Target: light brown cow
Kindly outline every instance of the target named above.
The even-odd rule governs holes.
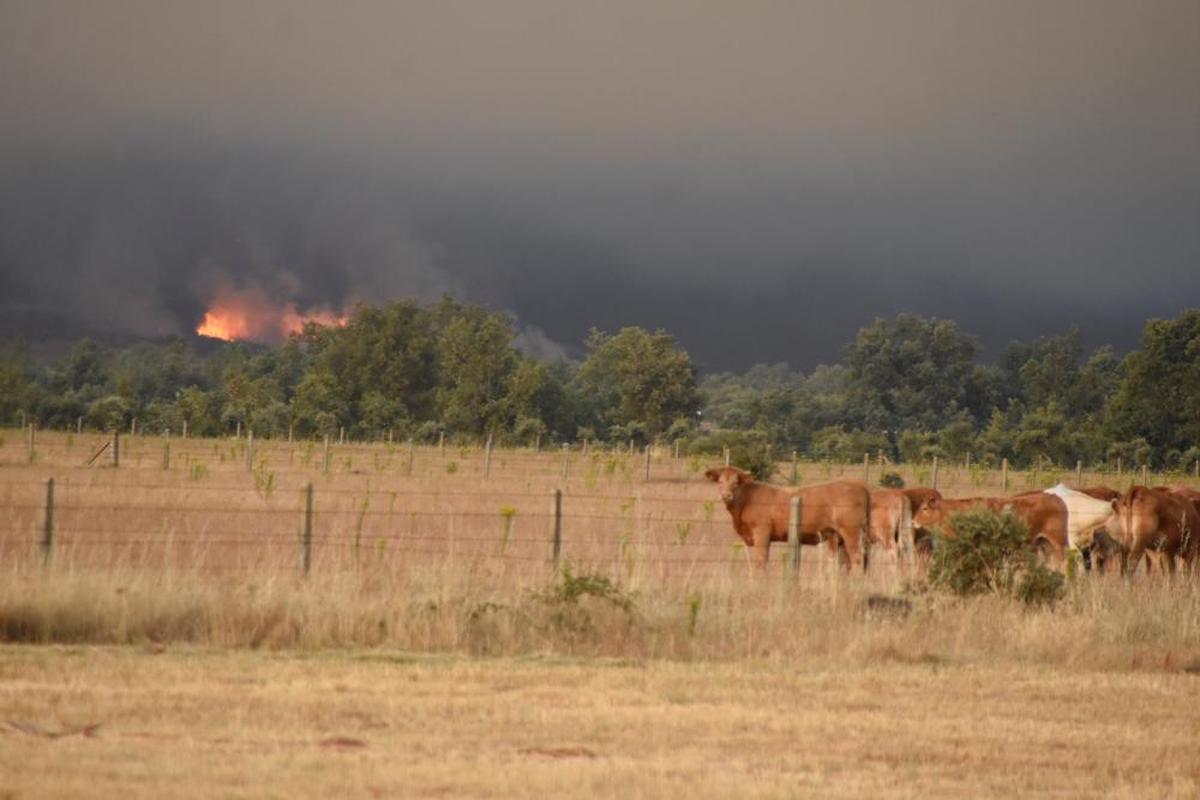
[[[850,570],[856,565],[865,565],[864,548],[869,546],[868,533],[868,506],[870,499],[868,491],[861,482],[843,481],[791,490],[756,482],[750,474],[733,467],[708,469],[704,476],[718,484],[722,498],[731,516],[735,531],[747,545],[753,548],[756,563],[761,567],[766,566],[771,541],[787,541],[791,497],[797,496],[801,499],[800,530],[800,543],[814,545],[826,539],[834,549],[839,543],[844,547]]]
[[[913,543],[912,506],[908,496],[903,491],[896,489],[878,489],[871,491],[870,522],[871,544],[890,552],[895,552],[898,558],[911,556],[914,548]]]
[[[1118,540],[1121,550],[1122,573],[1134,574],[1144,553],[1155,550],[1163,555],[1166,571],[1173,575],[1176,568],[1175,557],[1181,555],[1189,572],[1194,570],[1195,561],[1200,548],[1200,512],[1193,501],[1186,496],[1144,486],[1133,486],[1119,499],[1117,509],[1121,522]]]
[[[937,527],[951,537],[954,533],[950,518],[953,513],[978,509],[986,509],[1001,513],[1009,510],[1026,524],[1029,531],[1029,543],[1044,556],[1052,560],[1061,567],[1064,563],[1068,544],[1066,507],[1058,497],[1040,492],[1031,492],[1008,497],[982,497],[953,499],[929,496],[913,514],[914,524],[924,528]]]

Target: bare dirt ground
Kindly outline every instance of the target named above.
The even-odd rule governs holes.
[[[0,649],[0,797],[621,797],[888,797],[1083,796],[1195,797],[1200,795],[1200,676],[1187,673],[1077,673],[1044,666],[889,663],[847,669],[769,661],[728,663],[580,660],[546,657],[485,660],[370,650],[278,653],[126,647],[8,646]]]

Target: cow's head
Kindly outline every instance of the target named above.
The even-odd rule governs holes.
[[[940,496],[934,495],[924,498],[913,513],[912,520],[914,526],[924,528],[935,527],[943,522],[944,514]]]
[[[742,486],[753,481],[753,476],[748,473],[734,467],[727,466],[709,469],[705,473],[706,478],[716,483],[720,490],[722,499],[728,506],[734,503]]]

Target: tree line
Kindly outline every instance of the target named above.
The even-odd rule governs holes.
[[[111,430],[136,418],[141,429],[219,435],[241,427],[267,437],[347,434],[354,438],[476,439],[489,435],[510,444],[559,441],[680,441],[688,452],[719,452],[724,446],[843,460],[881,451],[896,462],[940,457],[994,463],[1006,457],[1015,465],[1113,462],[1182,470],[1200,457],[1200,309],[1146,324],[1139,348],[1122,358],[1107,346],[1086,353],[1078,330],[1009,345],[992,364],[981,361],[978,341],[952,321],[904,314],[863,327],[838,362],[804,374],[781,365],[756,365],[745,372],[699,375],[697,366],[670,333],[633,327],[588,334],[583,359],[547,362],[520,352],[513,320],[507,315],[445,298],[427,306],[405,299],[380,307],[360,306],[344,328],[311,324],[277,348],[238,342],[206,347],[185,338],[113,349],[82,339],[64,358],[38,363],[20,341],[0,348],[0,422],[72,429],[81,417],[89,428]]]

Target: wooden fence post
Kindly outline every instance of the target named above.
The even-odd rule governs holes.
[[[569,473],[569,443],[563,443],[562,448],[562,478],[564,481],[568,479]]]
[[[1144,463],[1142,467],[1142,485],[1149,485],[1148,472],[1148,464]]]
[[[119,467],[120,463],[120,430],[115,428],[113,432],[112,447],[113,467]]]
[[[35,459],[35,424],[31,421],[28,425],[27,448],[27,459],[29,464],[33,464]]]
[[[236,424],[235,438],[240,439],[241,437],[241,430],[242,426],[240,420]]]
[[[679,456],[680,443],[678,439],[674,442],[673,453],[673,458],[677,460]],[[1197,462],[1200,464],[1200,461]]]
[[[345,427],[341,425],[339,435],[339,445],[343,445],[345,442]]]
[[[1007,491],[1009,483],[1008,482],[1008,458],[1002,459],[1001,476],[1002,490]]]
[[[288,431],[288,444],[292,443],[293,439],[294,427],[294,423],[289,422]]]
[[[969,474],[971,465],[971,455],[968,451],[965,456],[965,469]]]
[[[182,433],[181,431],[182,438],[187,439],[188,437],[188,422],[185,418],[182,422]]]
[[[724,464],[726,467],[730,466],[731,455],[729,447],[724,447]]]
[[[162,461],[162,468],[164,471],[168,471],[170,467],[170,441],[164,442]]]
[[[485,444],[485,453],[484,476],[485,480],[490,477],[491,458],[493,443],[493,438],[492,434],[489,434]]]
[[[392,428],[388,428],[387,433],[386,441],[388,445],[393,445],[393,432]]]
[[[540,453],[540,449],[542,434],[538,433],[535,438],[535,453]]]
[[[40,545],[43,567],[48,566],[51,560],[53,549],[54,517],[54,478],[47,479],[46,491],[45,516],[43,535]]]
[[[132,416],[130,423],[130,436],[136,436],[137,432],[137,418]]]
[[[305,508],[301,542],[302,548],[302,569],[305,576],[309,576],[311,565],[313,506],[313,486],[310,481],[305,487]]]
[[[649,481],[650,480],[651,466],[651,445],[648,444],[645,449],[644,480]]]
[[[938,486],[939,464],[938,456],[934,455],[933,457],[931,483],[931,488],[936,490]]]
[[[408,441],[407,455],[406,474],[412,477],[414,466],[415,440],[411,436]]]
[[[254,435],[252,429],[248,429],[247,435],[246,464],[248,471],[253,471],[254,455]]]
[[[1082,460],[1077,460],[1076,467],[1076,488],[1082,487],[1082,472],[1083,464]]]
[[[445,452],[445,431],[439,431],[439,440],[438,445],[439,451],[439,455],[444,456]]]
[[[77,420],[76,433],[81,435],[82,429],[83,417],[78,415]]]
[[[553,523],[552,546],[552,560],[553,566],[557,569],[559,565],[561,556],[562,532],[562,489],[555,489],[553,497]]]
[[[800,528],[801,512],[801,497],[793,496],[790,500],[788,531],[788,541],[789,569],[787,573],[792,580],[797,580],[800,574],[801,558]]]
[[[791,474],[790,483],[794,485],[798,483],[798,454],[796,450],[793,449],[791,459]]]
[[[324,434],[323,461],[323,465],[322,467],[324,474],[328,476],[330,472],[331,463],[330,444],[330,438],[329,434]]]
[[[863,461],[863,481],[869,485],[870,481],[870,453],[865,451]]]

